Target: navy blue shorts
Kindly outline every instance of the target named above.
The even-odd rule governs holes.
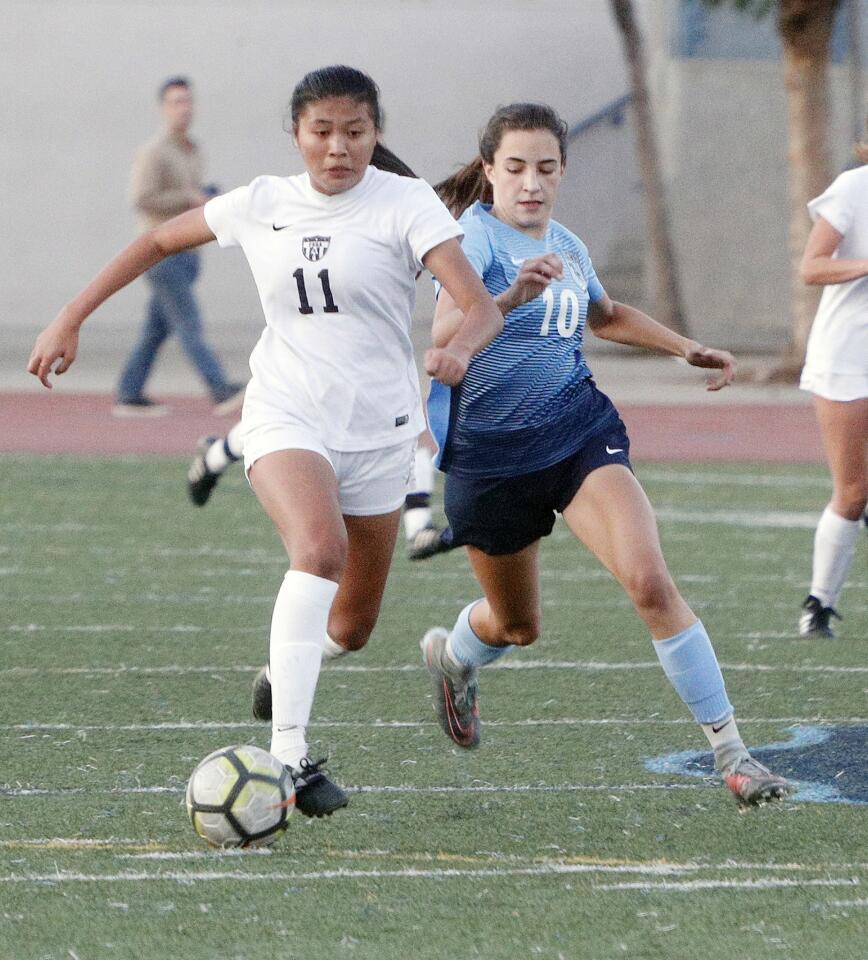
[[[503,555],[518,552],[551,532],[556,518],[570,503],[586,477],[595,469],[610,464],[622,464],[632,471],[629,456],[629,440],[624,422],[620,418],[593,436],[576,452],[558,463],[538,471],[513,477],[495,478],[475,478],[450,472],[446,476],[444,492],[445,512],[450,524],[453,546],[471,545],[490,555]]]

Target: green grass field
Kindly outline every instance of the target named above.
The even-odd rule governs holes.
[[[483,744],[476,752],[460,752],[435,726],[417,639],[430,624],[450,625],[461,606],[478,595],[463,554],[411,565],[398,550],[380,624],[367,650],[323,670],[310,733],[339,781],[357,790],[348,809],[321,823],[293,815],[286,837],[269,853],[223,854],[208,850],[194,834],[183,809],[183,784],[198,759],[216,747],[243,741],[268,747],[268,729],[250,720],[249,685],[265,656],[270,607],[286,564],[279,543],[239,473],[225,479],[204,511],[188,506],[181,462],[0,457],[0,643],[0,958],[6,960],[164,957],[188,960],[347,958],[512,958],[729,960],[733,957],[862,960],[868,956],[868,762],[866,545],[863,541],[840,605],[845,618],[836,641],[818,644],[793,637],[799,604],[806,592],[813,525],[828,496],[828,481],[820,468],[639,466],[638,473],[658,510],[664,547],[676,580],[711,632],[749,745],[787,741],[804,728],[838,731],[816,780],[859,803],[815,803],[816,783],[793,800],[740,815],[729,793],[711,778],[648,771],[646,759],[704,747],[704,739],[661,674],[643,628],[617,587],[559,525],[544,546],[544,631],[537,644],[484,673],[482,683]]]

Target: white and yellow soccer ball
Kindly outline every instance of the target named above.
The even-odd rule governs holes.
[[[195,831],[211,845],[222,848],[262,846],[275,842],[286,828],[288,818],[294,808],[294,789],[289,771],[277,758],[267,751],[249,744],[221,748],[206,756],[196,767],[189,780],[186,792],[186,807]]]

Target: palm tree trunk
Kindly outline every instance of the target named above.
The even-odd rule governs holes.
[[[637,149],[654,278],[655,298],[655,315],[657,320],[682,335],[689,336],[689,329],[684,311],[658,150],[646,77],[645,61],[641,35],[636,21],[632,0],[611,0],[613,15],[620,30],[629,71],[633,105],[636,121]]]
[[[825,190],[829,183],[831,167],[828,145],[827,118],[829,114],[828,55],[833,19],[838,0],[780,0],[778,11],[778,30],[783,43],[784,71],[788,117],[788,156],[790,209],[789,222],[789,247],[791,266],[791,321],[790,338],[780,358],[784,369],[798,370],[803,362],[807,340],[819,299],[819,288],[806,286],[799,277],[798,268],[811,226],[805,204]]]

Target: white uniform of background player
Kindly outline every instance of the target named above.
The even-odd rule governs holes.
[[[833,497],[823,513],[815,535],[811,588],[799,623],[802,636],[832,636],[830,619],[845,581],[855,551],[868,495],[868,165],[842,173],[823,194],[807,205],[814,222],[800,270],[806,282],[825,285],[809,338],[800,387],[815,394],[815,405],[834,484]]]

